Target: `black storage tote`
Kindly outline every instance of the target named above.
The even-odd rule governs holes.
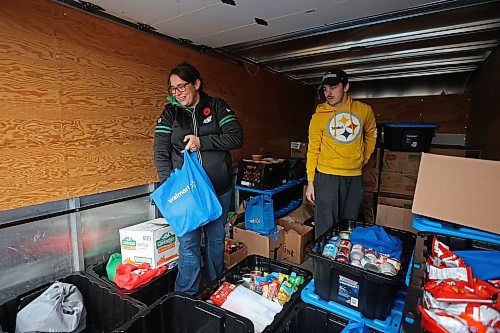
[[[383,227],[388,234],[398,237],[402,242],[401,268],[396,276],[390,276],[365,270],[346,263],[342,263],[322,256],[323,248],[334,235],[338,235],[339,231],[348,230],[349,225],[365,226],[364,222],[347,221],[339,221],[338,225],[333,227],[317,239],[313,245],[312,250],[309,254],[313,259],[314,285],[316,293],[323,300],[336,302],[360,312],[369,319],[384,319],[389,315],[393,302],[401,288],[405,285],[406,275],[411,262],[416,236],[411,232],[387,227]],[[342,281],[348,281],[356,292],[352,299],[357,300],[351,304],[344,301],[339,296],[339,288],[344,288],[346,284]]]

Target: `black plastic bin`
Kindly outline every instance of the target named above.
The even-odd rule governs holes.
[[[300,294],[302,290],[312,278],[312,273],[309,271],[302,268],[256,255],[250,255],[228,271],[223,278],[210,284],[207,288],[198,294],[198,297],[203,300],[208,300],[213,293],[226,281],[233,284],[240,280],[241,280],[241,275],[254,270],[265,272],[275,272],[287,274],[294,272],[298,275],[304,277],[305,281],[293,295],[292,294],[291,300],[284,304],[282,311],[275,316],[273,322],[265,328],[265,332],[274,332],[275,328],[283,321],[292,309],[300,300]],[[230,314],[232,312],[223,310]]]
[[[82,271],[57,280],[58,281],[75,285],[82,295],[87,314],[86,317],[86,328],[83,332],[110,332],[114,329],[125,323],[134,316],[142,312],[146,309],[145,305],[135,300],[118,295],[113,289],[101,283]],[[49,283],[17,297],[1,305],[0,306],[0,324],[5,332],[13,333],[15,331],[16,317],[17,313],[37,297],[52,284]]]
[[[494,251],[500,251],[499,235],[491,237],[496,238],[497,242],[474,239],[476,237],[489,234],[487,232],[475,231],[469,228],[460,227],[449,223],[431,219],[419,215],[415,215],[414,220],[414,228],[421,229],[415,222],[428,224],[430,223],[435,224],[435,228],[440,233],[434,232],[428,232],[420,231],[417,236],[414,261],[416,267],[413,268],[404,309],[403,324],[404,331],[408,333],[413,333],[422,332],[421,323],[421,316],[417,306],[422,305],[423,293],[423,286],[425,282],[425,271],[427,258],[432,249],[432,242],[434,237],[448,246],[451,251],[475,250]],[[473,231],[470,233],[465,233],[468,231]]]
[[[149,306],[163,296],[174,290],[175,282],[178,270],[177,267],[170,269],[160,276],[154,278],[148,283],[131,290],[120,288],[113,282],[108,279],[106,268],[107,261],[90,266],[87,270],[87,273],[106,284],[115,288],[119,294],[131,297]]]
[[[275,329],[275,333],[305,333],[303,332],[312,333],[337,333],[342,331],[349,322],[349,320],[330,312],[306,303],[298,303],[293,309],[281,325]],[[376,331],[368,330],[372,332]]]
[[[173,292],[168,295],[163,297],[152,305],[144,312],[136,316],[120,327],[113,331],[115,333],[121,332],[132,333],[197,333],[214,332],[221,333],[225,332],[230,333],[245,333],[254,332],[254,328],[251,321],[238,315],[228,312],[214,305],[185,294],[177,292]]]
[[[384,148],[395,151],[408,151],[427,152],[429,151],[435,130],[440,126],[433,123],[384,123]]]
[[[347,230],[349,226],[365,226],[364,222],[350,221],[343,220],[337,225],[330,229],[314,242],[310,255],[313,259],[314,285],[316,293],[323,300],[336,302],[360,312],[369,319],[384,319],[389,315],[393,301],[396,297],[399,290],[405,286],[406,273],[410,264],[415,244],[416,235],[410,232],[387,227],[384,227],[388,234],[398,237],[402,242],[401,268],[396,276],[390,276],[365,270],[354,266],[336,261],[322,256],[323,249],[329,239],[340,231]],[[348,284],[352,285],[354,304],[348,303],[338,297],[339,287],[343,287]],[[343,286],[339,281],[344,280]]]

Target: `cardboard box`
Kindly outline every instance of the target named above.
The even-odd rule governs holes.
[[[157,268],[178,259],[179,242],[177,236],[174,234],[173,229],[169,226],[164,218],[157,219],[120,229],[119,229],[122,259],[122,263],[128,263],[138,265],[145,262],[150,264],[152,268]]]
[[[381,151],[380,148],[375,148],[375,149],[370,158],[369,161],[365,167],[367,169],[380,169],[380,155]]]
[[[283,217],[277,220],[278,225],[284,227],[284,244],[283,259],[301,265],[305,257],[304,250],[307,244],[314,239],[314,228],[299,223],[292,218]]]
[[[290,153],[291,158],[306,158],[307,156],[307,149],[308,143],[306,142],[291,142],[291,155]]]
[[[375,169],[371,168],[370,169],[364,168],[362,172],[363,179],[364,183],[364,189],[365,191],[374,192],[378,192],[379,190],[379,169]]]
[[[248,248],[246,244],[241,242],[242,244],[242,248],[238,250],[233,253],[229,254],[224,253],[224,264],[227,269],[228,269],[234,266],[241,261],[247,257],[248,253]],[[237,240],[230,239],[226,239],[226,241],[235,241]]]
[[[400,152],[396,151],[384,150],[383,156],[383,160],[382,171],[391,172],[396,172],[414,175],[417,175],[420,163],[421,155],[423,153],[417,152]]]
[[[374,208],[375,200],[375,193],[371,192],[367,192],[365,191],[363,195],[363,199],[362,204],[360,207],[360,212],[364,218],[364,221],[368,223],[373,224],[375,223],[375,206]]]
[[[257,254],[275,260],[281,260],[284,248],[283,244],[284,242],[284,228],[280,226],[277,226],[278,232],[278,238],[276,241],[273,235],[269,236],[263,236],[253,231],[247,230],[244,227],[244,223],[239,223],[233,227],[233,238],[246,244],[248,249],[248,255]]]
[[[399,194],[403,195],[412,196],[414,195],[417,180],[417,176],[415,175],[400,173],[381,171],[380,189],[379,187],[380,192]]]
[[[380,196],[378,199],[378,204],[402,208],[411,209],[412,207],[413,200],[409,199],[398,198],[392,197]]]
[[[473,228],[495,233],[500,233],[498,206],[500,202],[500,162],[485,160],[428,154],[423,153],[412,210],[413,213]]]
[[[379,204],[377,207],[377,211],[376,224],[378,225],[385,226],[417,233],[417,231],[412,227],[413,215],[410,209],[395,207]]]

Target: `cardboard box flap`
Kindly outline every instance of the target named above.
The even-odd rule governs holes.
[[[500,202],[500,162],[423,153],[421,161],[412,210],[413,213],[465,226],[496,233],[500,233],[500,219],[497,207]]]

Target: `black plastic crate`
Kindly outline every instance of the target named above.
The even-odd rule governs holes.
[[[414,266],[411,276],[403,317],[403,327],[405,332],[410,333],[422,332],[421,323],[421,315],[417,308],[422,305],[423,289],[425,281],[425,262],[432,249],[432,242],[434,237],[449,247],[451,251],[474,250],[487,250],[500,251],[500,244],[473,239],[459,236],[425,232],[418,232],[415,249]],[[442,224],[442,233],[446,233],[448,229],[456,233],[468,228],[455,228],[450,224],[446,223]],[[413,219],[427,219],[426,217],[417,216]]]
[[[108,286],[104,285],[87,274],[82,272],[76,273],[60,279],[58,281],[75,285],[82,295],[87,314],[86,315],[86,328],[83,332],[110,332],[114,329],[122,325],[134,316],[139,314],[146,309],[145,305],[135,300],[122,296],[118,294]],[[5,332],[15,332],[16,317],[18,312],[36,298],[52,284],[49,283],[32,290],[0,305],[0,324]]]
[[[435,130],[439,127],[437,124],[429,123],[387,123],[383,125],[384,127],[384,148],[395,151],[408,151],[427,152],[429,151]]]
[[[163,297],[152,305],[144,312],[132,318],[125,324],[113,331],[115,333],[123,332],[130,333],[202,333],[208,332],[245,333],[254,332],[254,327],[250,320],[233,313],[228,312],[214,305],[185,294],[177,292],[173,292],[168,295]]]
[[[313,259],[314,285],[316,293],[323,300],[336,302],[360,312],[369,319],[384,319],[389,315],[393,301],[396,297],[399,290],[405,286],[406,274],[410,264],[415,244],[416,235],[410,232],[392,228],[384,227],[388,234],[398,237],[402,242],[401,268],[396,276],[390,276],[365,270],[361,268],[333,260],[322,256],[323,249],[329,239],[343,230],[348,230],[350,226],[370,226],[362,222],[342,220],[315,241],[309,254]],[[340,277],[346,279],[359,287],[357,301],[357,306],[341,301],[338,296]]]
[[[287,274],[294,272],[298,275],[304,277],[305,281],[293,295],[289,301],[284,304],[282,311],[275,316],[273,322],[267,326],[265,332],[273,332],[276,327],[283,321],[292,309],[300,300],[300,294],[302,290],[312,278],[312,273],[302,268],[256,255],[250,255],[227,272],[223,278],[210,284],[206,289],[200,292],[197,296],[203,300],[208,300],[213,293],[226,281],[235,284],[236,282],[241,280],[241,275],[256,270],[264,272],[275,272]]]
[[[289,172],[288,163],[285,162],[277,163],[253,162],[251,161],[240,161],[238,168],[237,185],[239,185],[254,189],[265,190],[272,189],[284,184],[288,178]]]
[[[108,279],[106,268],[107,261],[102,262],[92,266],[87,269],[87,273],[107,285],[114,287],[119,294],[131,297],[149,306],[163,296],[174,290],[175,282],[178,270],[176,267],[167,271],[160,276],[154,278],[148,283],[131,290],[120,288],[112,281]]]
[[[337,333],[342,331],[349,322],[349,320],[330,312],[306,303],[300,303],[295,306],[282,324],[273,331],[279,333],[301,333],[305,332],[312,333],[322,333],[326,332]],[[372,330],[368,330],[371,332],[376,332]]]

